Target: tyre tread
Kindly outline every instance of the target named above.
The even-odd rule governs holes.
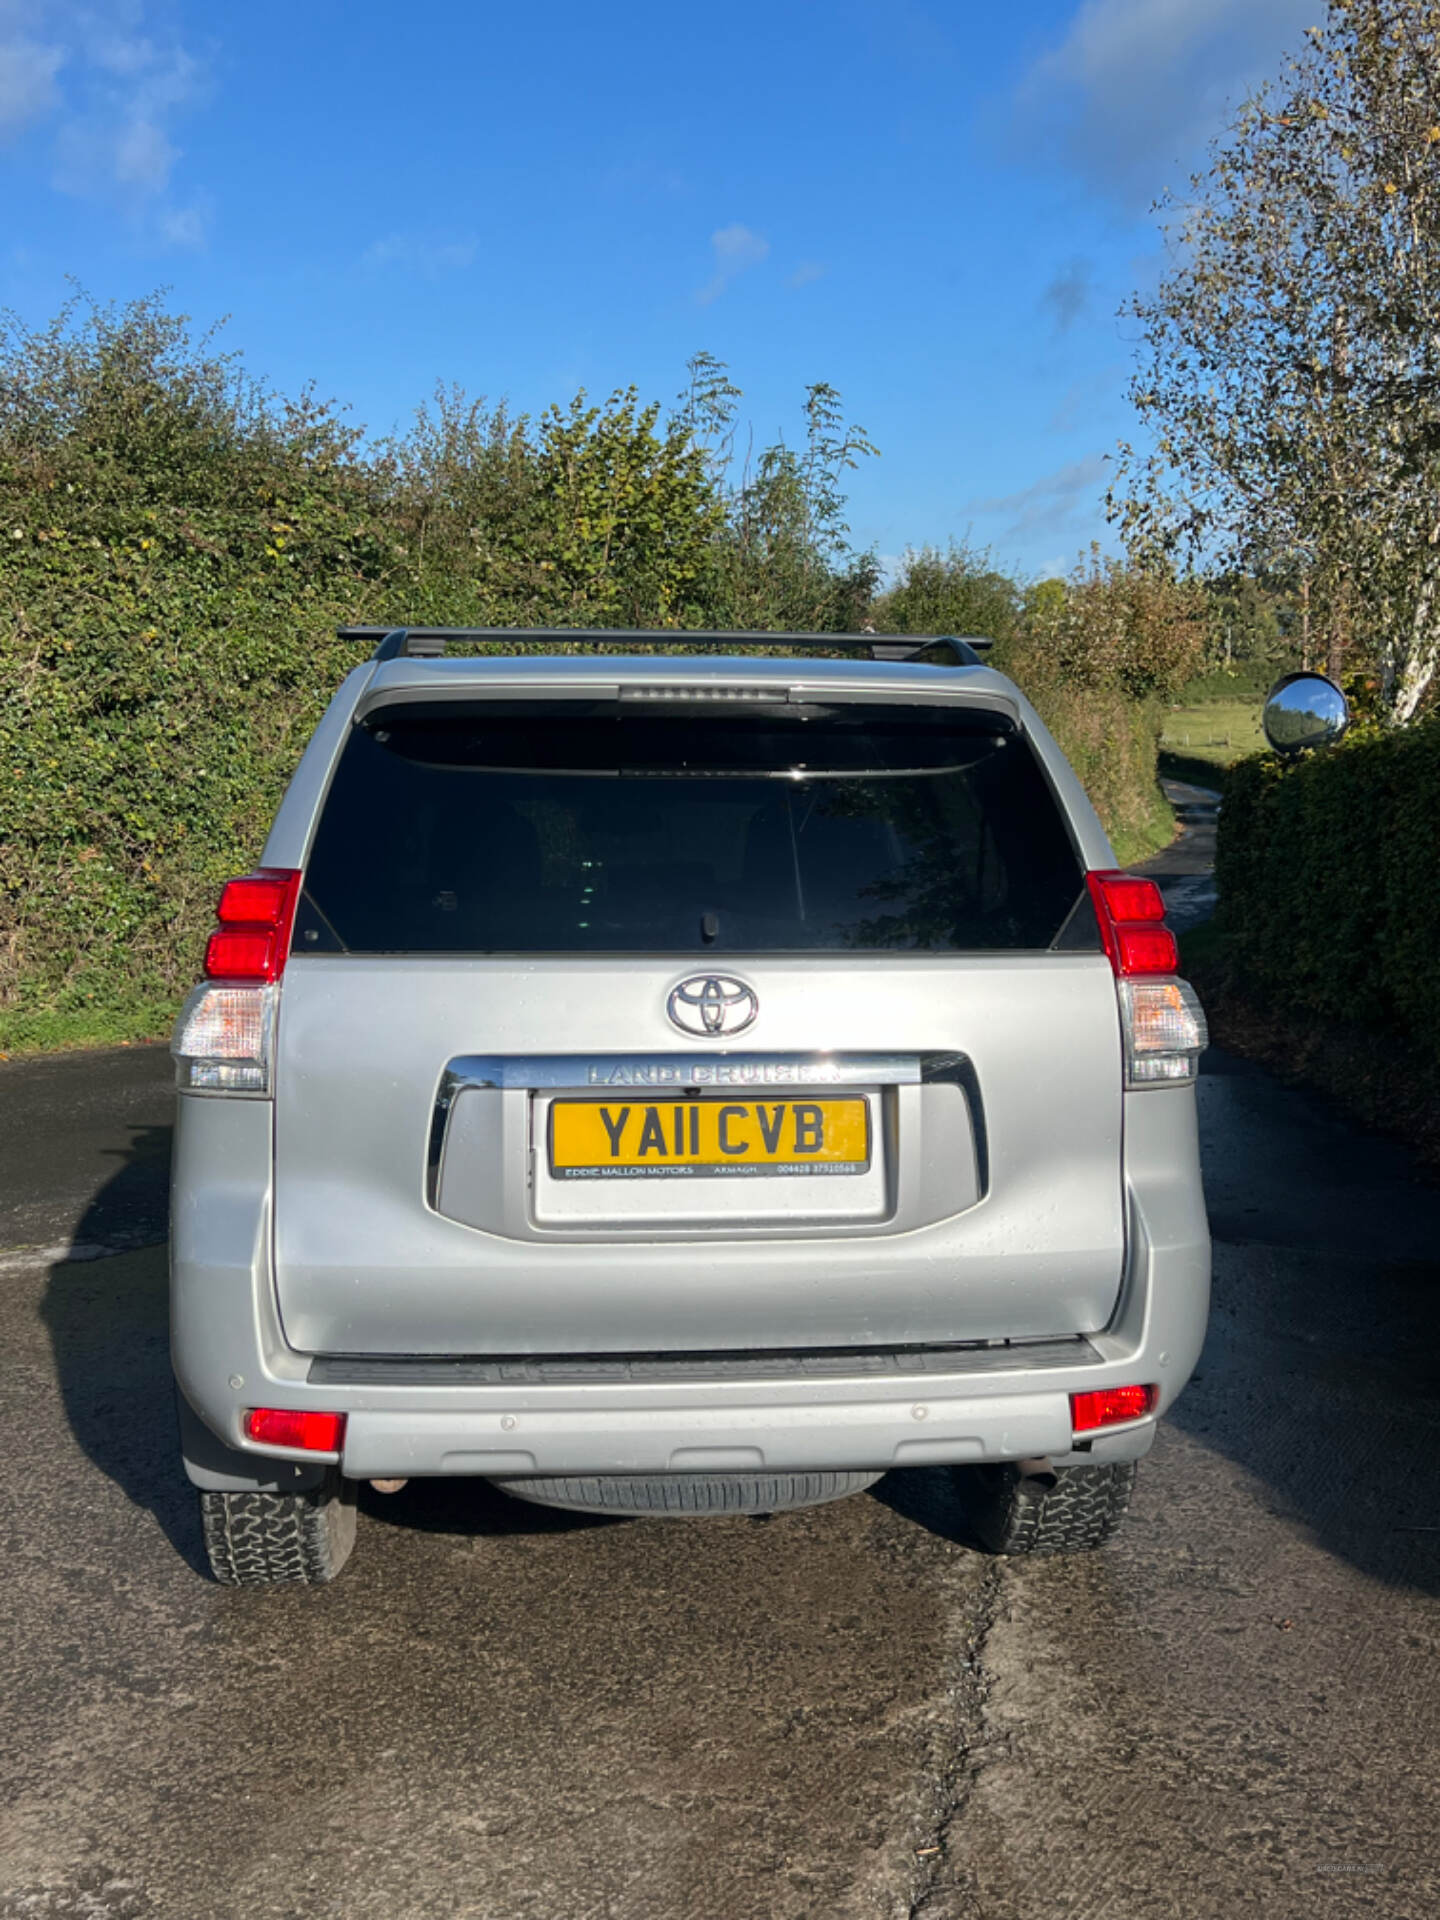
[[[1046,1556],[1094,1550],[1113,1538],[1127,1510],[1137,1474],[1134,1461],[1091,1466],[1062,1467],[1055,1472],[1053,1485],[1038,1477],[1027,1477],[1015,1466],[970,1470],[971,1516],[987,1550],[1003,1556]]]
[[[316,1490],[293,1494],[264,1491],[202,1491],[200,1495],[203,1538],[211,1571],[218,1584],[233,1586],[323,1585],[336,1577],[350,1556],[355,1530],[354,1491],[333,1474]]]

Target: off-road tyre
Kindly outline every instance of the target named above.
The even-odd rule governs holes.
[[[203,1534],[210,1569],[217,1583],[229,1586],[323,1585],[336,1577],[350,1556],[356,1532],[355,1483],[343,1480],[338,1471],[331,1471],[317,1489],[295,1494],[261,1491],[201,1491],[200,1496]]]
[[[1067,1554],[1097,1549],[1114,1536],[1127,1510],[1137,1471],[1133,1461],[1092,1466],[1060,1467],[1046,1474],[1026,1475],[1015,1465],[958,1468],[954,1471],[973,1528],[987,1551],[1003,1556]]]
[[[677,1518],[709,1515],[774,1513],[828,1502],[868,1488],[882,1476],[876,1471],[816,1471],[787,1473],[547,1476],[493,1479],[493,1484],[508,1495],[543,1505],[593,1513]]]

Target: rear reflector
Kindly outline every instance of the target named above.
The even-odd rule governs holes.
[[[261,984],[277,981],[284,971],[302,876],[297,869],[261,869],[226,884],[217,911],[219,925],[207,944],[205,967],[208,978]]]
[[[1119,871],[1092,871],[1087,874],[1087,881],[1105,949],[1117,975],[1123,978],[1139,975],[1174,974],[1180,961],[1175,937],[1164,925],[1164,900],[1155,882]]]
[[[339,1453],[343,1444],[347,1416],[342,1413],[263,1409],[251,1409],[245,1417],[245,1432],[250,1439],[258,1443],[324,1453]]]
[[[1074,1433],[1084,1433],[1137,1419],[1152,1411],[1158,1399],[1158,1387],[1151,1385],[1134,1385],[1071,1394],[1072,1426]]]

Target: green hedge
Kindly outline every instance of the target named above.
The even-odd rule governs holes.
[[[1020,684],[1057,740],[1098,811],[1120,863],[1127,864],[1163,848],[1175,834],[1174,816],[1158,784],[1157,763],[1161,712],[1156,698],[1136,698],[1112,678],[1088,684],[1064,672],[1050,649],[1026,634],[998,646],[992,664]]]
[[[273,809],[329,696],[362,650],[334,637],[337,622],[849,630],[868,617],[877,569],[844,543],[842,480],[865,436],[844,426],[830,388],[809,388],[803,453],[776,446],[756,457],[742,486],[728,484],[711,443],[725,429],[723,368],[697,359],[687,406],[669,422],[627,390],[594,407],[581,397],[532,421],[443,392],[403,442],[370,446],[325,405],[264,396],[156,300],[117,309],[67,308],[50,327],[31,333],[0,313],[0,1051],[162,1033],[197,971],[222,879],[258,860]],[[1046,646],[1016,646],[1013,667],[1063,741],[1126,857],[1166,837],[1169,821],[1154,787],[1154,721],[1101,666],[1076,678]],[[1085,578],[1076,589],[1089,609],[1102,589],[1130,609],[1134,582]]]
[[[1337,748],[1305,755],[1291,763],[1264,755],[1239,763],[1226,777],[1217,851],[1218,930],[1237,978],[1254,984],[1279,1007],[1338,1022],[1366,1024],[1414,1039],[1434,1057],[1440,1055],[1440,719],[1403,732],[1352,738]]]

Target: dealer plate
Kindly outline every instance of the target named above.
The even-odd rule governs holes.
[[[868,1098],[839,1099],[717,1100],[553,1100],[549,1105],[548,1152],[550,1170],[555,1179],[644,1179],[863,1174],[870,1168],[871,1124]]]

